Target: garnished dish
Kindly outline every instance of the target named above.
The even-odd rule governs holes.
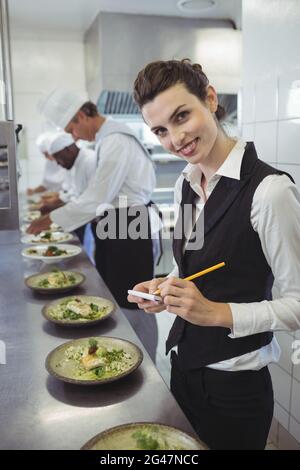
[[[25,235],[21,238],[21,242],[24,243],[28,244],[43,243],[47,244],[52,243],[60,243],[72,240],[74,236],[70,233],[49,231],[45,231],[43,232],[42,232],[38,235]]]
[[[111,428],[97,435],[85,444],[82,448],[84,450],[203,450],[207,447],[199,441],[183,431],[173,427],[161,424],[153,423],[142,423],[131,423]]]
[[[34,204],[42,202],[42,198],[41,197],[43,193],[33,193],[35,194],[28,195],[27,198],[27,204]]]
[[[42,203],[38,202],[34,203],[31,203],[28,208],[30,212],[33,211],[39,211],[39,210],[42,205]]]
[[[54,223],[52,223],[50,227],[47,230],[47,232],[63,232],[63,229],[61,227]],[[22,233],[26,233],[27,230],[30,225],[31,224],[23,224],[21,227],[21,229]]]
[[[75,245],[66,245],[62,244],[57,246],[53,245],[46,246],[42,245],[35,246],[34,248],[25,248],[22,252],[22,256],[26,257],[26,258],[43,260],[45,262],[50,263],[75,256],[81,253],[82,249]]]
[[[25,279],[25,282],[28,287],[35,291],[42,293],[50,294],[66,292],[75,288],[82,284],[86,277],[82,274],[77,272],[67,271],[54,270],[51,272],[41,273],[33,275]]]
[[[30,211],[26,213],[23,219],[26,222],[31,222],[41,217],[41,212],[38,210],[33,210],[35,211]]]
[[[63,249],[61,249],[55,246],[48,246],[44,251],[40,252],[40,250],[33,248],[35,249],[28,249],[27,252],[28,254],[33,255],[40,255],[45,257],[49,257],[66,255],[67,253],[67,251]]]
[[[100,384],[114,381],[126,376],[138,368],[143,359],[142,351],[134,344],[128,341],[117,338],[102,336],[74,340],[63,344],[52,351],[48,356],[46,360],[46,368],[50,374],[63,381],[73,383],[84,385]]]
[[[55,323],[68,326],[78,326],[87,324],[91,325],[99,322],[110,316],[114,309],[114,305],[110,300],[95,296],[81,295],[76,296],[72,296],[56,300],[51,302],[45,306],[42,311],[45,318]]]

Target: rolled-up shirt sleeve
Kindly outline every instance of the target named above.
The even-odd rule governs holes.
[[[97,155],[99,163],[95,175],[91,180],[87,189],[79,197],[62,207],[51,212],[51,220],[62,227],[65,231],[72,231],[92,220],[96,217],[97,209],[101,204],[108,205],[116,198],[123,184],[130,169],[130,142],[128,138],[121,135],[109,135],[103,140],[99,154]]]

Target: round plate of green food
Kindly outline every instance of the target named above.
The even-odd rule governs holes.
[[[43,273],[38,273],[30,276],[25,279],[25,284],[30,288],[35,291],[39,293],[46,294],[54,294],[67,292],[81,285],[86,279],[84,274],[78,272],[54,270],[54,271]]]
[[[80,295],[74,295],[52,301],[45,305],[42,310],[44,317],[48,320],[54,323],[65,326],[74,326],[93,325],[102,321],[111,315],[114,310],[114,304],[109,300],[98,296]]]
[[[131,423],[118,426],[111,428],[100,433],[87,442],[82,448],[82,450],[204,450],[206,447],[197,439],[191,436],[185,432],[177,428],[162,424],[147,422],[140,422],[136,423]]]
[[[60,244],[56,245],[38,245],[23,249],[21,253],[23,257],[31,259],[41,260],[45,263],[54,263],[76,256],[82,252],[82,248],[78,246],[69,244]]]
[[[62,243],[70,241],[74,238],[72,234],[71,233],[67,233],[56,231],[58,232],[52,231],[44,231],[37,235],[31,235],[27,234],[25,235],[21,238],[21,242],[27,244],[43,244],[41,243],[48,244],[53,243],[57,244],[58,243]]]
[[[142,362],[143,358],[143,353],[135,344],[123,339],[111,337],[101,336],[102,337],[83,338],[67,342],[54,349],[47,357],[45,365],[48,372],[56,378],[65,382],[83,385],[94,385],[107,383],[121,379],[136,370]]]

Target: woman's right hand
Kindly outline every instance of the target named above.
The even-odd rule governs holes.
[[[132,295],[128,295],[128,301],[132,303],[137,303],[139,308],[142,309],[147,313],[158,313],[165,310],[165,306],[163,302],[151,301],[143,299],[139,297],[136,297]],[[151,280],[140,283],[134,286],[133,290],[139,291],[152,294],[158,289],[159,285],[165,281],[166,277],[162,278],[155,278]]]

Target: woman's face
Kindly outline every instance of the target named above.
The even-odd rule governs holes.
[[[156,96],[153,101],[149,102],[143,106],[142,111],[143,116],[146,122],[157,137],[164,148],[169,152],[184,159],[188,162],[194,164],[205,162],[210,154],[218,136],[218,128],[214,116],[218,104],[216,93],[212,87],[208,87],[208,94],[205,103],[201,101],[198,97],[190,93],[183,84],[177,84]]]

